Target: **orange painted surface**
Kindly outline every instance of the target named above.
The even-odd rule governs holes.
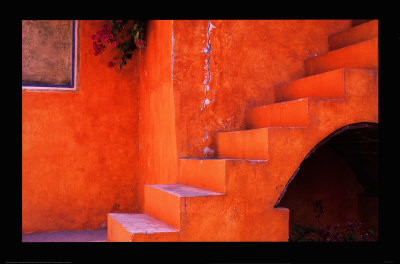
[[[80,44],[79,89],[78,93],[36,92],[22,92],[22,230],[23,234],[57,231],[106,228],[107,212],[135,212],[138,208],[136,197],[138,174],[138,88],[139,78],[136,54],[126,68],[120,74],[108,68],[107,63],[113,54],[106,51],[105,56],[94,56],[91,37],[101,26],[101,21],[80,21]]]
[[[270,157],[269,161],[271,166],[270,180],[275,183],[276,188],[272,190],[277,200],[284,187],[299,165],[312,148],[334,131],[346,125],[362,122],[369,122],[378,123],[378,84],[377,71],[371,70],[345,70],[345,92],[346,96],[344,100],[328,100],[318,99],[310,100],[309,106],[310,118],[310,126],[305,129],[301,128],[297,129],[287,128],[269,128],[269,145]]]
[[[217,157],[220,158],[247,159],[264,160],[269,160],[269,155],[268,144],[269,138],[268,129],[264,128],[249,130],[243,131],[221,132],[216,134],[217,142]]]
[[[247,129],[253,129],[267,127],[303,127],[308,126],[308,102],[307,97],[306,99],[302,99],[278,103],[262,106],[246,110],[246,125]]]
[[[146,239],[150,239],[153,241],[165,241],[166,238],[172,240],[177,236],[178,230],[146,214],[135,214],[132,218],[132,214],[116,213],[109,213],[108,216],[108,221],[109,225],[108,232],[108,241],[125,242],[142,241]]]
[[[344,73],[342,68],[335,70],[307,77],[292,81],[288,83],[277,85],[274,90],[275,92],[275,100],[278,102],[291,100],[309,97],[322,98],[339,99],[344,97],[344,88],[343,84]]]
[[[167,192],[161,198],[155,195],[163,195],[158,189],[149,196],[148,202],[157,208],[159,212],[164,211],[160,214],[146,210],[146,212],[159,219],[176,227],[173,222],[178,221],[180,228],[178,233],[173,238],[169,237],[170,241],[286,241],[288,236],[289,211],[285,209],[275,209],[267,206],[268,197],[263,191],[267,169],[267,162],[263,161],[220,160],[220,166],[224,166],[224,172],[226,194],[222,195],[216,195],[192,197],[188,195],[179,196]],[[181,164],[188,161],[187,172],[192,165],[191,171],[195,172],[202,160],[183,160]],[[207,174],[207,170],[202,170],[202,177],[211,179],[213,175]],[[179,198],[180,202],[172,204],[168,201]],[[203,160],[204,163],[213,163],[213,160]],[[147,241],[138,238],[134,241]],[[153,238],[148,238],[148,241],[154,241]]]
[[[286,241],[288,236],[288,230],[285,230],[288,225],[289,217],[289,213],[287,209],[275,209],[269,206],[268,201],[268,197],[264,192],[266,176],[268,172],[268,163],[264,161],[225,160],[225,171],[226,195],[222,196],[202,197],[186,200],[186,213],[181,213],[181,230],[179,239],[183,241],[228,241]]]
[[[348,30],[329,36],[328,40],[330,49],[332,50],[355,44],[366,40],[378,37],[378,20],[373,20],[368,22],[367,22],[355,27],[353,27]]]
[[[305,61],[315,55],[328,53],[328,35],[350,28],[351,20],[331,21],[327,20],[221,21],[148,21],[146,29],[146,49],[139,52],[129,74],[114,73],[106,67],[107,59],[91,56],[91,38],[96,22],[82,22],[80,91],[75,94],[23,93],[23,228],[25,233],[48,229],[87,229],[99,227],[111,212],[148,214],[177,228],[180,232],[152,233],[143,232],[135,236],[123,230],[123,226],[109,215],[110,240],[143,241],[288,241],[289,209],[274,207],[289,179],[312,148],[334,131],[344,126],[359,122],[378,122],[378,78],[376,70],[357,70],[345,69],[308,78],[291,83],[280,93],[276,87],[309,74]],[[335,91],[329,94],[336,99],[315,98],[265,107],[274,118],[261,111],[257,116],[259,126],[283,125],[288,127],[270,127],[241,131],[247,127],[246,109],[276,103],[277,99],[321,95],[332,86]],[[165,188],[156,189],[148,185],[162,185],[183,183],[224,193],[190,197],[184,185],[179,194],[167,192]],[[319,72],[330,68],[330,61],[326,59],[315,67]],[[204,167],[201,158],[223,158],[217,162],[206,160]],[[348,58],[359,54],[357,50],[347,52]],[[306,127],[289,127],[307,123]],[[372,40],[372,48],[378,48]]]
[[[212,191],[224,193],[226,191],[225,166],[225,160],[218,160],[210,159],[206,160],[192,159],[179,159],[179,182],[183,184],[195,186],[201,188],[207,189]]]
[[[180,218],[181,200],[179,197],[152,187],[150,186],[145,186],[144,207],[144,213],[151,215],[160,220],[178,229],[180,228]]]
[[[174,55],[173,82],[175,102],[178,157],[188,157],[195,158],[216,157],[216,138],[213,132],[220,131],[229,131],[245,129],[245,113],[246,109],[267,104],[274,103],[274,89],[275,85],[300,78],[305,76],[304,60],[313,56],[329,52],[328,35],[348,29],[351,25],[351,20],[211,20],[209,25],[208,20],[178,20],[173,22]],[[202,109],[204,101],[209,103]],[[207,50],[207,42],[211,48]]]
[[[175,120],[175,112],[172,81],[172,21],[168,20],[150,21],[147,24],[145,39],[147,44],[141,55],[140,62],[140,88],[139,131],[139,187],[136,194],[138,198],[137,203],[143,211],[144,197],[144,184],[163,184],[176,183],[178,178],[178,164],[176,143]]]
[[[360,70],[344,69],[300,81],[286,89],[282,95],[288,97],[322,95],[332,86],[336,91],[330,94],[335,99],[317,98],[306,99],[308,106],[308,127],[270,127],[241,131],[237,131],[245,126],[247,120],[233,119],[234,127],[220,123],[228,132],[220,132],[215,134],[216,151],[211,153],[204,151],[208,145],[211,150],[209,128],[221,120],[225,111],[237,117],[239,113],[231,110],[242,108],[243,113],[247,106],[242,91],[248,91],[253,100],[258,99],[261,105],[272,103],[276,100],[273,88],[263,90],[265,102],[260,99],[252,87],[255,79],[248,77],[245,64],[235,64],[231,40],[235,38],[237,31],[246,30],[240,22],[202,21],[174,21],[172,35],[173,90],[174,94],[178,156],[194,158],[214,156],[222,158],[219,165],[214,168],[219,180],[215,180],[207,159],[179,159],[179,165],[184,167],[178,171],[186,174],[178,177],[178,181],[186,181],[198,187],[220,188],[221,182],[225,182],[225,195],[202,197],[179,197],[180,203],[167,202],[166,193],[154,195],[147,201],[155,206],[154,210],[146,211],[176,226],[176,212],[180,212],[179,220],[180,228],[178,233],[164,237],[161,233],[150,237],[143,234],[138,236],[136,241],[287,241],[289,228],[289,210],[284,208],[275,208],[276,204],[289,180],[300,164],[315,146],[333,132],[347,125],[362,122],[378,122],[378,78],[376,70]],[[297,104],[286,103],[284,111],[291,115],[288,119],[299,114]],[[223,96],[232,100],[232,104],[224,100],[219,113],[214,106],[213,96],[216,96],[215,102]],[[279,64],[286,60],[280,56],[280,62],[274,61],[288,72],[294,64]],[[275,28],[277,36],[285,31],[286,22],[278,21],[280,31]],[[220,30],[222,44],[212,38],[220,27],[226,31]],[[266,26],[265,21],[251,22],[249,27]],[[303,91],[299,88],[302,82],[311,86]],[[223,52],[230,55],[229,59],[217,66],[224,59]],[[270,118],[260,114],[258,118],[271,122]],[[196,39],[206,37],[202,47]],[[330,62],[325,60],[319,70],[323,69]],[[358,52],[348,53],[350,61]],[[235,30],[228,30],[230,23],[236,25]],[[298,78],[291,76],[290,82],[305,75],[299,74]],[[324,86],[324,82],[334,82],[331,86]],[[206,70],[202,75],[196,74],[202,69]],[[274,44],[270,44],[269,51],[273,51]],[[242,85],[236,90],[231,89],[236,85]],[[172,211],[174,217],[166,218]],[[254,62],[255,58],[249,59],[241,59]],[[206,64],[202,68],[201,58]],[[200,102],[196,101],[199,94],[201,98]],[[282,48],[282,41],[276,47]],[[275,87],[283,81],[279,82],[271,86]],[[202,162],[208,164],[203,169]],[[315,24],[316,28],[321,29],[320,25]],[[166,213],[155,214],[161,210]],[[240,80],[246,76],[246,82]],[[243,56],[238,52],[237,58]],[[182,34],[190,30],[190,34]],[[260,55],[261,46],[257,51]],[[257,77],[264,78],[259,73]],[[209,104],[204,104],[206,98]],[[193,174],[193,179],[188,178]]]
[[[343,48],[335,50],[321,56],[311,58],[305,61],[306,75],[311,75],[321,73],[332,70],[344,67],[347,68],[353,68],[378,69],[378,38],[374,38],[353,45],[347,46]],[[348,58],[352,58],[351,60]]]
[[[110,215],[108,213],[107,218],[107,222],[109,227],[112,226],[116,226],[119,228],[108,228],[107,231],[107,237],[108,241],[113,241],[117,240],[126,241],[131,241],[131,236],[127,229],[118,222]]]

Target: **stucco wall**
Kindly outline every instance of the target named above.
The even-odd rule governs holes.
[[[175,101],[178,157],[214,157],[216,152],[215,138],[212,134],[216,131],[240,130],[245,128],[244,115],[247,108],[268,104],[274,102],[274,85],[303,77],[305,73],[304,68],[304,59],[328,52],[328,35],[347,29],[351,26],[351,20],[193,20],[175,20],[173,24],[174,55],[173,60],[173,82]]]
[[[146,49],[142,50],[140,65],[140,104],[139,127],[139,172],[140,176],[139,180],[138,197],[139,206],[143,206],[143,192],[144,184],[161,184],[176,183],[178,178],[177,161],[177,154],[175,124],[175,111],[172,84],[172,59],[171,55],[172,49],[172,21],[168,20],[161,21],[149,21],[147,24],[145,40],[146,40]]]
[[[137,60],[134,55],[132,60],[122,72],[118,73],[106,66],[112,54],[108,51],[102,56],[94,56],[91,37],[101,26],[101,21],[80,21],[80,56],[79,89],[78,93],[64,92],[22,92],[22,233],[35,233],[52,231],[105,228],[107,212],[133,212],[137,210],[136,193],[138,174],[138,89],[139,77]]]
[[[233,21],[223,20],[172,20],[148,21],[146,32],[146,50],[136,52],[128,66],[120,74],[108,68],[107,64],[112,55],[94,57],[91,37],[100,25],[100,21],[80,21],[80,58],[79,89],[77,93],[22,92],[22,143],[23,147],[22,182],[22,211],[23,233],[84,229],[104,228],[107,214],[111,212],[140,212],[143,205],[143,184],[175,183],[178,177],[177,157],[214,157],[215,149],[214,132],[245,129],[244,116],[246,108],[274,102],[274,85],[304,76],[304,58],[328,52],[328,36],[351,26],[351,20],[324,21],[312,20],[278,20],[268,21],[246,20]]]

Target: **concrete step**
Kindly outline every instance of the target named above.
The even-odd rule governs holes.
[[[300,99],[261,106],[246,111],[246,129],[252,129],[268,127],[304,127],[308,126],[309,122],[308,117],[308,98]]]
[[[108,213],[108,242],[132,242],[137,235],[150,235],[158,233],[175,233],[179,232],[179,230],[150,216],[146,214],[140,214],[118,213]]]
[[[305,61],[305,66],[306,76],[308,76],[325,72],[341,68],[366,69],[378,69],[378,38],[374,38],[372,39],[331,51],[323,55],[318,56],[310,58]]]
[[[317,144],[318,142],[311,143],[313,138],[318,138],[319,142],[328,135],[321,132],[325,130],[332,132],[348,124],[362,122],[377,122],[378,118],[377,114],[378,96],[378,70],[356,69],[344,69],[344,75],[341,79],[344,84],[344,98],[338,99],[312,98],[308,98],[308,103],[309,125],[306,127],[270,127],[228,132],[216,132],[216,153],[218,158],[253,159],[267,159],[269,164],[273,164],[273,160],[282,159],[283,165],[279,167],[284,167],[286,163],[298,164],[305,157],[292,153],[289,155],[289,151],[294,148],[299,144],[296,138],[304,137],[305,139],[300,145],[308,146],[307,148]],[[289,162],[289,156],[296,157],[298,160]],[[364,116],[368,116],[367,120]],[[320,137],[317,133],[321,133]]]
[[[278,85],[274,87],[275,102],[281,102],[293,100],[310,97],[315,98],[340,99],[344,97],[344,74],[345,70],[346,69],[342,68],[310,76],[303,78],[287,83]]]
[[[181,184],[193,186],[198,188],[202,188],[213,191],[222,193],[226,192],[225,165],[225,160],[221,159],[201,159],[179,158],[179,181]]]
[[[198,198],[210,198],[225,195],[221,193],[199,188],[194,187],[182,184],[165,184],[163,185],[145,185],[144,194],[144,212],[168,224],[177,229],[180,229],[183,216],[188,214],[189,208],[191,206],[197,207],[197,203],[207,203],[208,201]]]
[[[244,130],[240,131],[220,132],[216,132],[217,150],[217,158],[251,159],[258,160],[258,159],[269,160],[268,141],[269,140],[268,133],[268,128],[260,128],[258,129]]]
[[[349,29],[332,35],[328,37],[329,46],[330,50],[333,50],[341,48],[374,38],[378,38],[378,20],[371,20],[373,21],[366,22],[353,27]]]
[[[230,194],[230,193],[238,191],[244,193],[246,187],[242,184],[253,186],[258,184],[255,179],[254,174],[257,174],[254,167],[265,167],[267,162],[266,160],[236,159],[202,159],[180,158],[179,163],[180,170],[179,181],[180,183],[217,192]],[[238,178],[233,177],[237,174],[243,175]]]

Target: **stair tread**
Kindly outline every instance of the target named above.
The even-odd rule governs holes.
[[[309,76],[330,71],[341,68],[366,69],[378,69],[378,38],[376,37],[371,39],[347,46],[339,49],[333,50],[327,53],[314,57],[310,58],[305,61],[306,76]]]
[[[180,197],[194,197],[207,196],[224,195],[224,193],[216,192],[191,186],[182,184],[165,184],[161,185],[146,185],[146,186],[158,189]]]
[[[109,213],[109,215],[122,225],[128,232],[132,234],[137,233],[152,233],[173,232],[178,232],[179,230],[163,222],[156,219],[149,215],[145,214],[118,213]]]
[[[343,47],[361,42],[373,38],[378,37],[378,20],[372,20],[352,27],[344,31],[333,34],[328,38],[329,46],[331,50],[339,49]]]

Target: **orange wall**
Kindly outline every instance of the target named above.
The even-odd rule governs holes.
[[[100,21],[80,21],[80,54],[79,89],[78,93],[34,92],[22,92],[22,233],[35,233],[51,231],[105,228],[107,212],[137,212],[136,194],[138,174],[138,89],[139,77],[137,60],[134,55],[132,60],[122,72],[118,73],[107,67],[108,58],[113,55],[109,52],[97,57],[93,55],[91,35],[95,33],[101,25]]]
[[[175,123],[175,112],[172,85],[172,60],[171,56],[172,48],[172,21],[168,20],[161,21],[148,21],[146,31],[146,49],[143,50],[140,65],[140,95],[139,136],[139,178],[138,199],[139,206],[143,206],[144,184],[163,184],[176,183],[178,178],[177,161]]]
[[[216,131],[240,130],[245,128],[244,115],[247,108],[275,102],[273,88],[275,84],[290,81],[304,76],[304,60],[316,54],[322,54],[328,52],[328,35],[347,29],[351,26],[351,20],[239,20],[235,21],[227,20],[212,20],[210,25],[207,20],[178,20],[173,22],[174,55],[173,82],[175,101],[178,157],[214,157],[216,152],[215,138],[212,134]],[[209,99],[209,104],[201,111],[205,99]],[[206,86],[208,82],[209,89],[206,94]],[[207,43],[211,45],[211,50],[207,48]],[[207,61],[209,65],[207,70]]]
[[[101,24],[97,21],[81,21],[79,93],[47,93],[23,92],[22,100],[23,114],[23,192],[23,233],[79,229],[105,228],[107,212],[140,212],[143,205],[143,184],[175,183],[178,177],[177,157],[213,157],[215,152],[214,132],[243,129],[246,108],[274,102],[273,85],[304,76],[304,59],[328,51],[328,35],[351,27],[351,20],[325,21],[311,20],[274,20],[270,21],[244,20],[235,21],[223,20],[192,20],[148,21],[146,31],[146,48],[134,55],[128,67],[119,74],[107,68],[108,58],[93,55],[91,36]],[[205,99],[209,102],[202,110]]]

